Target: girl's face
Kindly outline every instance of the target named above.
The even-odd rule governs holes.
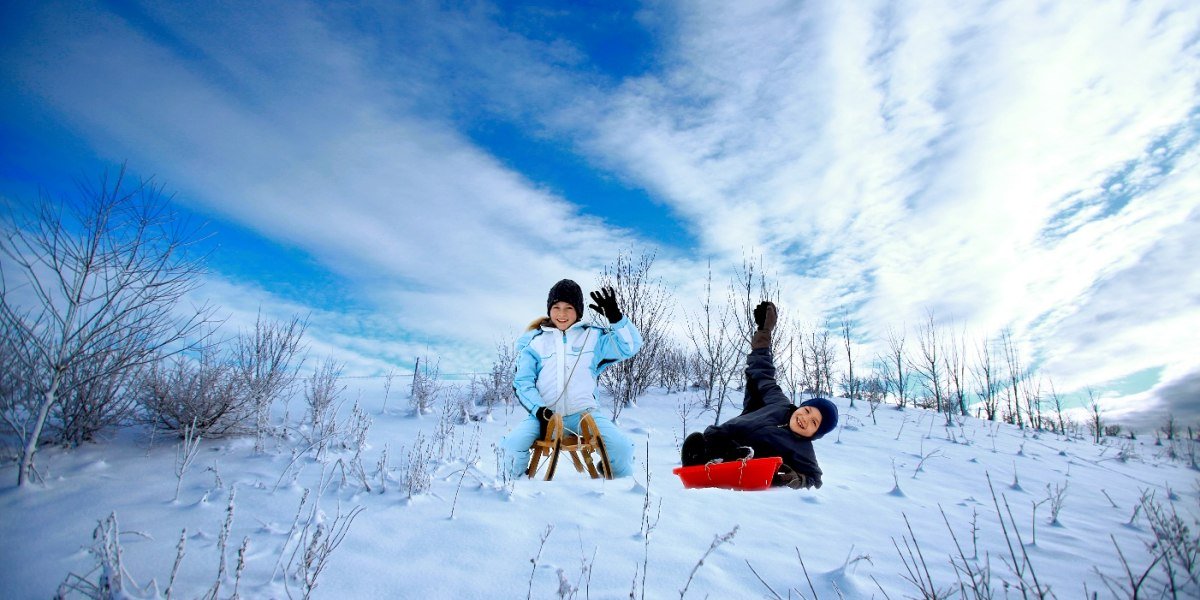
[[[571,304],[560,300],[551,306],[549,316],[554,326],[561,331],[565,331],[578,320],[577,310]]]
[[[794,411],[789,421],[789,427],[792,432],[805,437],[812,437],[817,431],[821,423],[822,419],[821,413],[815,408],[811,406],[805,406]]]

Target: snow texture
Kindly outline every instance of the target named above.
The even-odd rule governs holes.
[[[318,502],[326,526],[358,505],[363,508],[317,581],[314,598],[548,598],[574,595],[578,598],[674,597],[717,598],[799,597],[896,598],[921,596],[907,575],[903,550],[915,540],[936,588],[958,592],[952,557],[958,554],[941,511],[974,566],[990,565],[995,596],[1017,582],[988,479],[1001,505],[1011,507],[1010,536],[1020,535],[1039,582],[1061,598],[1081,597],[1085,589],[1110,595],[1099,573],[1122,579],[1124,570],[1113,540],[1137,573],[1149,564],[1150,523],[1135,508],[1145,493],[1175,510],[1194,531],[1198,511],[1198,473],[1185,462],[1168,459],[1150,435],[1095,444],[1085,436],[1070,438],[968,418],[946,427],[944,416],[917,409],[879,408],[874,424],[865,404],[838,399],[843,425],[816,444],[826,483],[821,490],[741,492],[721,489],[685,490],[672,472],[684,434],[676,407],[691,396],[653,391],[622,413],[620,425],[637,443],[636,476],[612,481],[586,479],[564,458],[554,481],[520,480],[508,485],[498,479],[492,445],[525,414],[519,408],[451,429],[438,414],[416,417],[392,408],[382,415],[382,382],[362,381],[359,400],[373,420],[362,456],[371,491],[336,467],[354,456],[347,450],[328,452],[323,466],[306,447],[302,428],[256,455],[253,438],[205,440],[183,481],[179,501],[173,502],[178,441],[131,428],[106,441],[67,451],[46,447],[37,459],[44,482],[17,490],[14,463],[0,469],[0,591],[9,599],[50,598],[70,572],[85,577],[97,562],[88,551],[97,523],[116,513],[129,596],[149,596],[151,579],[165,591],[182,529],[187,529],[186,550],[174,588],[174,598],[200,598],[212,587],[219,567],[218,546],[231,488],[236,487],[235,511],[226,551],[226,577],[219,596],[231,597],[238,547],[248,538],[247,559],[237,592],[247,598],[301,596],[298,580],[285,581],[281,571],[299,538],[289,534],[306,487],[316,493],[323,470],[330,483]],[[434,456],[429,491],[409,497],[402,485],[418,434]],[[1066,487],[1057,521],[1051,524],[1050,491]],[[381,490],[377,464],[386,445],[389,457],[387,490]],[[712,420],[710,413],[689,419],[691,431]],[[405,406],[394,394],[388,406]]]

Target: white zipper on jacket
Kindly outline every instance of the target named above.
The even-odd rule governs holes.
[[[567,335],[567,331],[563,331],[560,339],[559,364],[559,378],[560,386],[559,395],[563,398],[562,415],[565,417],[570,414],[568,409],[569,399],[569,390],[567,389],[569,382],[567,378],[566,365]]]

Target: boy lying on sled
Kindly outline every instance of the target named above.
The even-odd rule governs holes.
[[[776,372],[770,348],[772,331],[777,321],[776,308],[771,302],[763,302],[753,311],[758,329],[751,338],[751,351],[747,358],[744,406],[741,414],[721,424],[708,427],[703,433],[695,432],[687,436],[680,453],[684,467],[715,462],[752,458],[781,457],[783,462],[771,481],[773,486],[786,486],[794,489],[820,487],[822,472],[818,465],[812,442],[835,428],[838,420],[837,406],[825,398],[813,398],[797,406],[790,403],[775,379]]]

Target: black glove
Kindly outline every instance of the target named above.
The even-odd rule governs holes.
[[[777,310],[774,304],[769,301],[764,301],[755,307],[754,312],[754,318],[756,326],[760,330],[772,331],[776,325],[777,317]]]
[[[682,445],[681,452],[681,462],[684,467],[704,464],[708,460],[706,443],[704,435],[699,432],[693,432],[686,437]]]
[[[617,295],[612,287],[605,287],[598,291],[594,291],[589,294],[594,303],[589,305],[591,309],[603,315],[609,320],[610,324],[614,324],[622,319],[622,315],[617,303]]]
[[[781,465],[773,477],[772,482],[772,486],[787,487],[794,489],[803,489],[810,488],[814,486],[820,487],[820,483],[800,473],[796,473],[793,469],[786,465]]]
[[[754,310],[754,316],[755,322],[758,328],[751,338],[751,349],[769,348],[771,344],[771,335],[777,321],[777,311],[775,305],[767,300],[759,304]]]
[[[542,405],[541,407],[537,408],[534,414],[539,422],[539,439],[544,439],[548,425],[554,414],[552,410]]]

